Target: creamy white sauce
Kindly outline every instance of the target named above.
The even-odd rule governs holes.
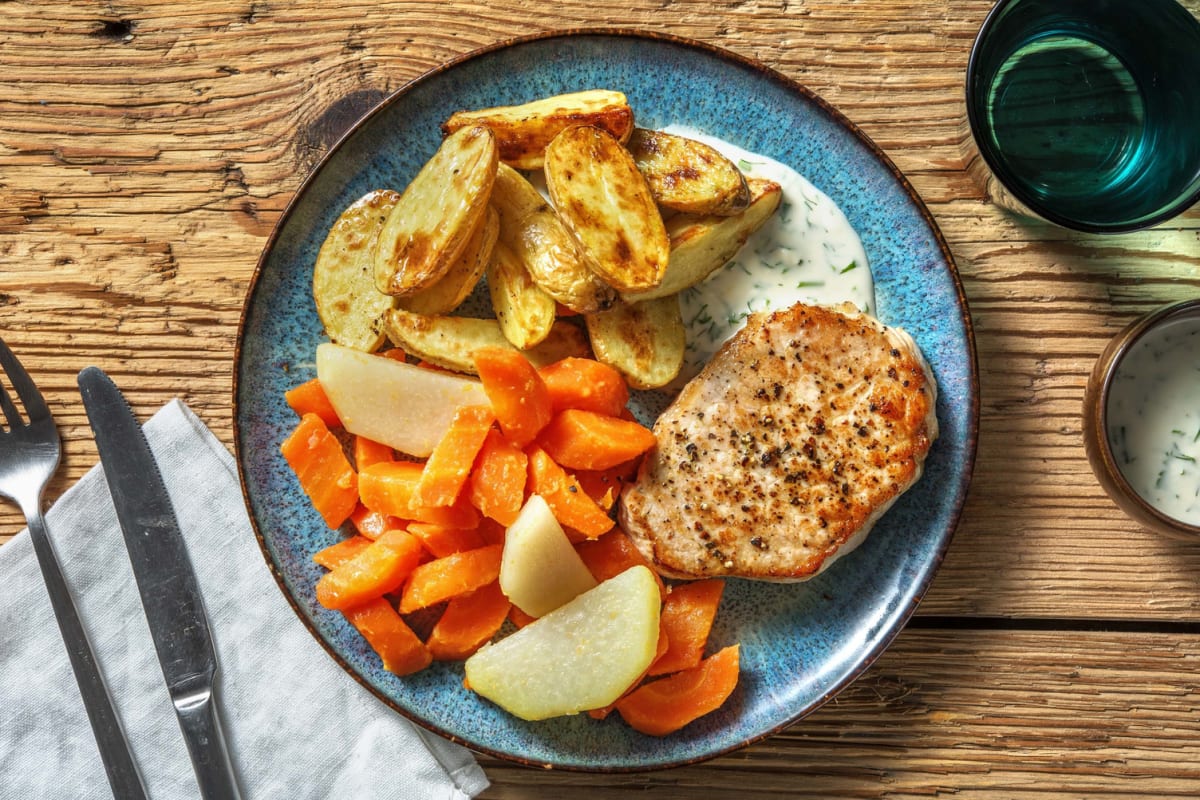
[[[875,311],[874,283],[863,244],[838,205],[792,168],[686,126],[672,126],[665,131],[705,142],[735,162],[746,175],[770,179],[782,185],[783,199],[778,212],[750,238],[726,267],[713,273],[706,281],[680,293],[682,316],[687,329],[687,354],[680,381],[694,376],[729,337],[742,327],[747,316],[756,311],[785,308],[799,302],[834,305],[848,301],[869,315]]]
[[[1146,334],[1131,348],[1114,375],[1107,406],[1108,437],[1114,456],[1123,475],[1141,497],[1167,515],[1193,525],[1200,525],[1200,319],[1179,319]]]

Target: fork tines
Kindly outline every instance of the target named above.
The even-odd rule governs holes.
[[[8,346],[0,338],[0,367],[7,376],[10,384],[23,404],[30,422],[49,417],[49,411],[43,397],[26,371]],[[21,415],[4,385],[0,383],[0,406],[7,420],[10,429],[24,425]]]

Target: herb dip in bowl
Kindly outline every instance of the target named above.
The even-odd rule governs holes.
[[[1171,537],[1200,541],[1200,299],[1168,305],[1134,322],[1110,341],[1095,366],[1087,388],[1084,412],[1085,443],[1093,470],[1103,487],[1124,511],[1141,524]]]

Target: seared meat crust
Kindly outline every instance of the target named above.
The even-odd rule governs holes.
[[[787,309],[753,315],[659,418],[654,427],[657,445],[645,458],[636,481],[623,491],[620,522],[651,562],[664,576],[686,578],[729,576],[776,581],[805,581],[857,545],[896,498],[919,478],[926,455],[938,432],[934,378],[913,339],[900,329],[885,326],[849,305],[836,308],[799,304]]]

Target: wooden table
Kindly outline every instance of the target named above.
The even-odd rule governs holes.
[[[976,179],[980,161],[966,129],[962,85],[968,50],[990,0],[770,0],[718,3],[689,0],[624,0],[619,11],[585,0],[414,2],[379,0],[80,2],[9,0],[0,22],[0,331],[46,391],[65,440],[65,462],[49,492],[52,501],[97,460],[74,382],[78,369],[95,363],[114,375],[143,417],[179,395],[232,447],[231,372],[243,297],[265,239],[303,177],[343,129],[375,102],[437,64],[498,40],[555,28],[604,25],[642,28],[696,38],[764,62],[830,100],[886,151],[926,200],[956,257],[976,327],[983,403],[978,460],[968,505],[947,558],[916,617],[877,664],[835,700],[780,735],[707,763],[653,774],[602,776],[531,770],[485,758],[493,798],[558,797],[584,789],[590,799],[651,790],[655,797],[979,797],[1196,797],[1200,787],[1200,548],[1164,540],[1128,520],[1102,492],[1085,462],[1079,409],[1087,374],[1107,339],[1138,314],[1200,293],[1200,209],[1149,232],[1102,238],[1078,235],[1007,215],[987,201]],[[24,527],[13,507],[2,507],[0,542]]]

